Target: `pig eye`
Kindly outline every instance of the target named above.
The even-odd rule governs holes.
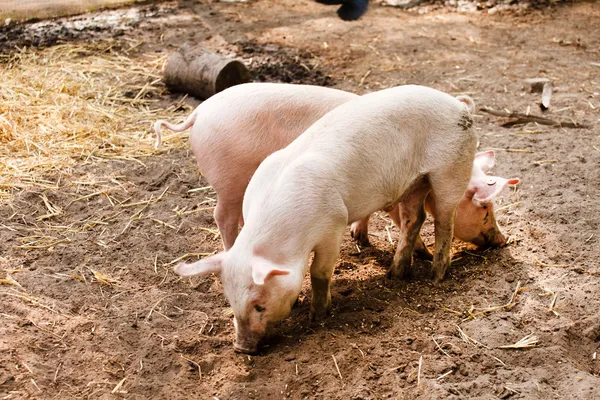
[[[266,309],[265,308],[259,305],[255,305],[254,308],[257,312],[262,312]]]

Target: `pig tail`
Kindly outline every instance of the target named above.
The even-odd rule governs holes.
[[[461,95],[456,97],[457,100],[463,103],[466,107],[468,112],[472,114],[475,109],[475,103],[471,97],[465,95]]]

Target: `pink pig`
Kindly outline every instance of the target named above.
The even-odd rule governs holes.
[[[157,137],[156,147],[160,147],[160,130],[161,124],[178,133],[192,127],[190,135],[191,146],[200,170],[217,194],[217,204],[214,214],[217,225],[221,234],[225,250],[229,250],[233,245],[238,235],[238,225],[243,225],[242,204],[247,185],[261,162],[270,154],[285,147],[322,116],[339,105],[358,97],[354,94],[334,89],[313,86],[269,83],[249,83],[234,86],[216,94],[199,105],[182,124],[174,125],[162,120],[157,121],[154,126]]]

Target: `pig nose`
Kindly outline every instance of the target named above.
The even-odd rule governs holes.
[[[505,247],[507,244],[507,240],[504,235],[500,233],[500,234],[497,235],[494,241],[494,246],[499,247]]]
[[[244,344],[240,345],[236,342],[235,344],[234,342],[234,349],[236,352],[246,354],[253,355],[257,354],[257,346],[249,346]]]

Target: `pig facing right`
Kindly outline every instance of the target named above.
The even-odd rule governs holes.
[[[244,226],[231,249],[191,264],[180,264],[174,268],[177,275],[188,276],[215,273],[220,275],[225,294],[233,308],[237,352],[255,353],[260,340],[274,323],[286,318],[301,290],[311,253],[315,255],[310,268],[312,288],[311,319],[324,318],[331,304],[330,282],[347,224],[363,219],[377,210],[392,211],[397,204],[409,218],[405,221],[406,230],[400,241],[389,272],[392,277],[402,278],[411,266],[412,252],[425,216],[424,205],[427,195],[432,197],[435,210],[435,247],[432,271],[436,282],[442,280],[449,265],[455,211],[467,188],[471,177],[477,141],[470,114],[475,104],[468,98],[459,99],[427,87],[408,85],[375,92],[344,103],[325,115],[287,147],[270,155],[257,169],[248,186],[243,203]]]

